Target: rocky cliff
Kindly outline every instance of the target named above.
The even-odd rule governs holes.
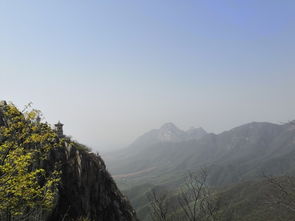
[[[46,160],[40,160],[40,165],[49,173],[58,165],[61,175],[57,190],[57,196],[52,210],[40,216],[37,220],[50,221],[120,221],[137,221],[135,212],[127,199],[120,191],[111,176],[106,169],[105,163],[99,155],[88,151],[81,145],[65,137],[55,137],[56,141],[60,146],[51,150]],[[7,106],[6,102],[0,102],[0,127],[9,127],[8,122],[11,120],[4,116],[5,111]],[[33,219],[27,218],[23,220],[31,220]],[[0,146],[2,142],[0,138]],[[38,146],[42,146],[41,142]],[[36,125],[39,123],[36,120]]]
[[[76,146],[65,142],[65,147],[56,152],[51,153],[49,162],[63,162],[62,167],[62,175],[57,202],[54,209],[48,219],[48,221],[67,220],[76,220],[81,217],[86,217],[90,220],[121,221],[130,221],[137,220],[136,217],[135,212],[124,195],[119,190],[116,184],[106,169],[105,163],[99,155],[82,150],[78,150]]]

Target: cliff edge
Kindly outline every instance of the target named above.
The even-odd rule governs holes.
[[[125,196],[121,193],[113,179],[106,169],[103,159],[97,154],[90,152],[82,145],[62,135],[62,131],[52,130],[47,124],[40,123],[39,116],[33,119],[27,120],[22,113],[17,110],[14,105],[2,101],[0,104],[0,126],[2,133],[0,133],[0,157],[2,157],[4,162],[13,148],[17,150],[18,146],[12,146],[4,151],[4,147],[7,147],[7,140],[19,145],[23,145],[21,150],[25,153],[31,150],[41,149],[45,147],[43,141],[35,141],[40,137],[38,133],[29,131],[39,131],[38,127],[43,128],[47,128],[51,132],[52,138],[48,138],[51,143],[54,147],[48,153],[46,158],[37,158],[37,161],[32,162],[29,171],[34,169],[34,167],[42,168],[46,173],[50,174],[58,165],[60,175],[56,190],[53,206],[47,211],[40,210],[40,213],[27,213],[27,216],[23,216],[22,220],[62,221],[137,221],[136,214]],[[11,212],[7,212],[0,210],[0,220],[4,217],[10,217],[9,219],[3,218],[11,221]],[[22,133],[26,129],[27,135],[25,140]],[[3,196],[4,200],[10,200],[9,196]],[[35,138],[34,143],[30,144],[29,140]],[[25,206],[23,211],[26,212],[29,208]],[[7,114],[12,110],[16,111],[12,114]],[[17,158],[14,162],[19,162]],[[3,176],[8,175],[3,172]],[[42,179],[38,181],[42,183]],[[23,126],[30,125],[30,127]],[[21,216],[17,214],[14,216]]]

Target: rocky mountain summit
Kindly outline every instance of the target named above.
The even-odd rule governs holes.
[[[162,125],[159,129],[155,129],[148,132],[136,139],[132,145],[149,145],[157,143],[166,142],[181,142],[189,140],[197,140],[201,138],[207,134],[207,132],[202,128],[193,128],[193,127],[186,131],[184,131],[175,126],[173,123],[169,122]]]

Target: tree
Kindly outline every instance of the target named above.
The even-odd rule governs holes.
[[[154,188],[147,194],[147,198],[150,203],[150,205],[152,209],[151,217],[153,221],[166,221],[168,220],[168,216],[170,212],[170,206],[168,200],[169,195],[167,191]]]
[[[187,177],[178,197],[179,204],[181,208],[184,213],[187,220],[192,221],[197,221],[204,220],[213,221],[217,220],[218,200],[214,198],[210,190],[207,186],[206,183],[208,175],[207,171],[205,169],[201,169],[200,173],[196,175],[190,172]]]
[[[12,104],[0,105],[0,220],[32,220],[33,215],[37,220],[43,211],[52,207],[54,202],[58,184],[60,179],[60,171],[56,168],[51,171],[47,171],[41,166],[46,160],[50,152],[61,145],[61,141],[47,123],[40,123],[39,118],[40,112],[36,110],[29,110],[25,109],[22,113]]]
[[[168,191],[161,191],[160,187],[158,190],[152,189],[148,195],[148,199],[152,210],[152,219],[155,221],[180,220],[185,221],[209,221],[224,220],[224,214],[220,214],[219,208],[219,199],[209,188],[206,183],[208,175],[206,169],[201,169],[199,173],[196,174],[189,172],[182,186],[176,190],[174,195],[170,195]],[[226,215],[226,220],[231,220],[230,216]]]

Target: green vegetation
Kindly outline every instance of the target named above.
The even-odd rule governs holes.
[[[189,172],[182,185],[176,188],[169,188],[161,186],[151,189],[147,196],[149,202],[149,206],[151,210],[150,215],[151,220],[158,221],[219,221],[224,220],[231,221],[231,214],[228,210],[222,211],[220,209],[220,197],[213,189],[209,188],[206,181],[208,175],[206,170],[202,169],[197,173],[193,173]]]
[[[39,117],[40,112],[35,110],[26,111],[20,112],[13,104],[1,105],[0,121],[2,124],[0,127],[0,218],[6,220],[38,220],[44,211],[51,208],[54,203],[56,194],[57,186],[60,180],[60,172],[57,168],[53,168],[51,172],[46,170],[41,166],[45,164],[51,151],[55,148],[60,147],[63,140],[59,139],[55,133],[48,124],[39,122]]]
[[[201,188],[205,191],[205,198],[201,198],[209,201],[214,209],[214,217],[204,217],[204,220],[227,221],[264,221],[266,220],[271,221],[294,220],[295,214],[295,177],[289,176],[283,176],[281,177],[262,177],[258,180],[246,181],[224,187],[216,188],[209,188],[205,186]],[[151,216],[154,209],[152,204],[157,199],[159,208],[164,211],[167,211],[166,220],[171,221],[175,221],[179,220],[183,221],[190,220],[186,215],[182,207],[179,203],[180,198],[187,185],[185,183],[178,186],[171,186],[167,185],[157,186],[147,185],[147,184],[134,187],[125,192],[131,201],[137,212],[138,216],[142,221],[159,220],[165,220],[160,217]],[[193,208],[195,201],[194,196],[189,194],[185,196],[189,203],[187,207]],[[197,211],[199,208],[199,202],[197,202]],[[151,195],[153,192],[157,194],[156,196]],[[203,220],[199,218],[195,220]]]

